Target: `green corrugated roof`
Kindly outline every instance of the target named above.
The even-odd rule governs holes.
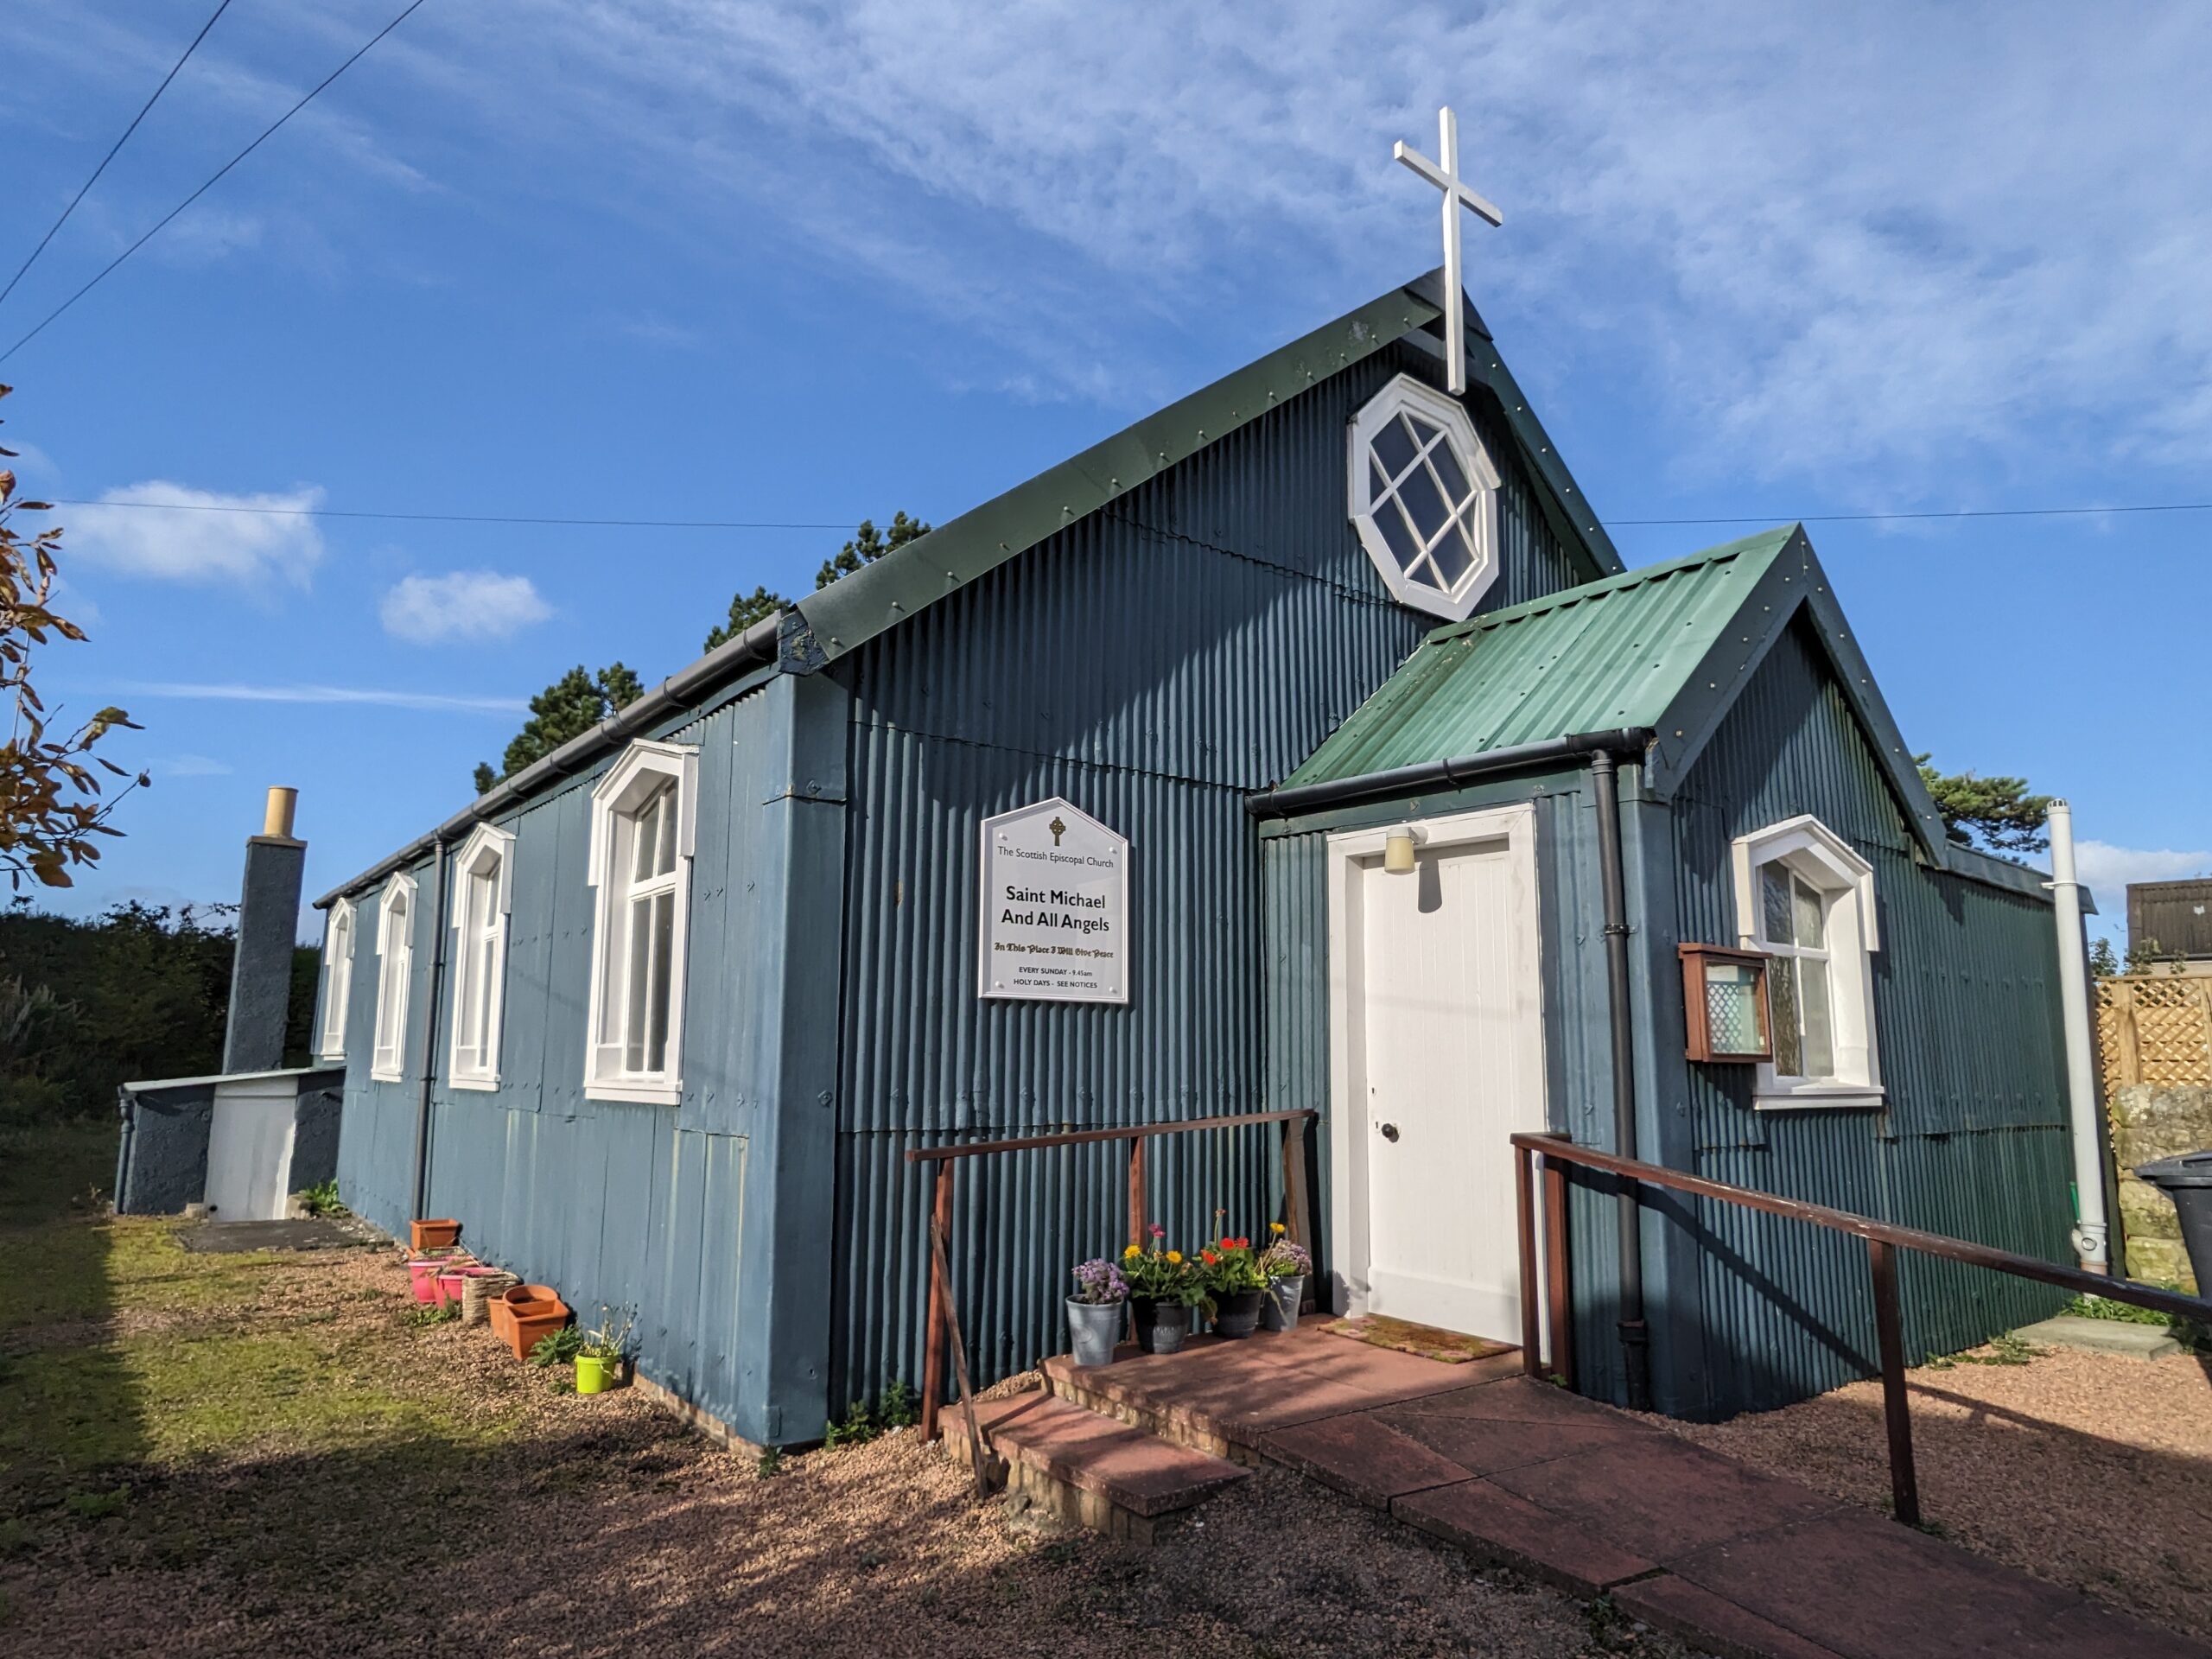
[[[1677,785],[1783,629],[1802,612],[1809,618],[1923,846],[1939,857],[1945,841],[1941,822],[1801,527],[1792,524],[1440,628],[1286,781],[1284,788],[1331,782],[1618,728],[1649,728],[1655,734],[1644,768],[1648,785],[1662,797]]]

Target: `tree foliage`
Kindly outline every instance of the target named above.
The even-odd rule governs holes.
[[[475,768],[474,783],[480,795],[635,699],[642,690],[636,676],[618,662],[594,677],[580,664],[531,701],[531,719],[506,750],[501,771],[482,763]],[[836,556],[824,562],[817,575],[817,591],[930,532],[931,526],[899,510],[884,532],[865,519]],[[710,629],[702,648],[710,652],[793,604],[791,601],[758,584],[752,592],[734,594],[725,620]]]
[[[791,607],[790,601],[758,585],[751,594],[734,594],[726,622],[713,628],[706,637],[702,649],[710,652],[740,636],[757,624]]]
[[[2049,845],[2044,830],[2053,797],[2031,793],[2024,779],[2011,776],[1981,776],[1974,772],[1942,773],[1932,766],[1929,753],[1915,756],[1916,764],[1954,842],[2004,855],[2041,851]]]
[[[105,707],[60,737],[32,681],[32,651],[54,639],[80,643],[86,636],[51,607],[62,529],[52,525],[25,539],[12,525],[14,513],[50,512],[50,504],[17,499],[16,474],[0,465],[0,696],[12,699],[11,734],[0,750],[0,864],[17,889],[27,874],[46,887],[69,887],[72,868],[98,861],[99,837],[121,835],[108,821],[121,795],[149,781],[142,772],[118,796],[103,797],[99,772],[131,779],[133,774],[92,750],[110,731],[136,726],[119,708]],[[0,458],[13,458],[16,451],[0,446]],[[0,398],[12,389],[0,385]]]
[[[479,794],[489,790],[503,777],[510,776],[549,754],[638,699],[644,690],[638,676],[619,660],[593,674],[580,664],[530,700],[531,718],[505,749],[502,771],[495,774],[488,764],[479,764],[474,775]]]
[[[38,912],[24,895],[0,912],[0,1125],[112,1115],[118,1085],[126,1080],[210,1075],[219,1071],[235,942],[224,906],[177,912],[131,902],[91,920]],[[310,946],[295,951],[285,1048],[287,1065],[307,1063],[319,954]]]
[[[930,532],[932,526],[897,511],[886,533],[880,533],[871,519],[861,520],[855,538],[848,541],[835,557],[823,563],[817,576],[817,591]]]

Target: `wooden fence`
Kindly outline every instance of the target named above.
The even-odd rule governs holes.
[[[2150,974],[2101,980],[2095,985],[2099,1051],[2107,1094],[2120,1088],[2139,1084],[2212,1087],[2212,978]]]

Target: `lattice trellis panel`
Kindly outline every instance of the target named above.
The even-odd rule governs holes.
[[[2146,976],[2101,981],[2097,985],[2099,1049],[2107,1089],[2134,1084],[2212,1086],[2212,981],[2171,976]]]

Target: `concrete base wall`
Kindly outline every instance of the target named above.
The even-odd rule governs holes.
[[[2212,1147],[2212,1087],[2130,1084],[2114,1090],[2108,1103],[2119,1179],[2119,1206],[2126,1236],[2126,1266],[2128,1277],[2153,1283],[2178,1283],[2191,1293],[2198,1290],[2181,1236],[2177,1215],[2171,1202],[2161,1192],[2134,1177],[2135,1167],[2154,1160]]]

